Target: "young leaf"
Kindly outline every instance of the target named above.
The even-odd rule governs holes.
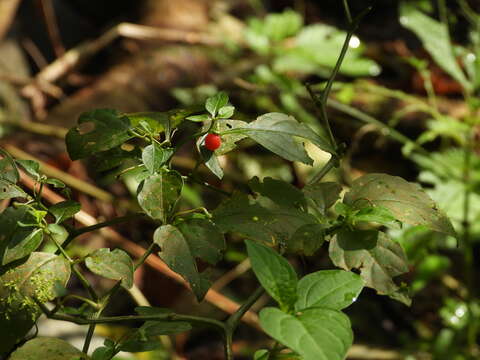
[[[20,165],[28,174],[34,178],[39,178],[40,176],[39,172],[40,168],[40,164],[36,161],[30,160],[23,160],[15,159],[16,163]]]
[[[24,344],[14,352],[12,354],[9,359],[12,360],[35,360],[39,359],[58,360],[69,360],[73,359],[86,360],[89,358],[78,349],[73,346],[66,341],[58,338],[42,337],[37,337],[31,340],[30,340]]]
[[[154,236],[154,242],[162,248],[158,255],[167,265],[171,269],[182,276],[190,285],[198,301],[201,301],[205,295],[210,285],[209,281],[202,277],[197,268],[195,260],[195,254],[185,238],[178,228],[172,225],[163,225],[156,229]]]
[[[207,99],[205,106],[206,110],[213,116],[211,117],[216,117],[219,110],[225,106],[228,102],[228,95],[224,92],[218,92],[218,93],[211,97]]]
[[[222,179],[224,174],[220,164],[216,155],[214,151],[210,151],[202,146],[200,148],[199,146],[200,152],[200,153],[204,161],[205,166],[215,175],[220,179]]]
[[[214,210],[213,217],[215,223],[223,232],[236,232],[248,238],[269,244],[279,244],[284,245],[295,232],[299,228],[304,225],[317,223],[316,217],[295,208],[281,207],[271,203],[268,209],[259,202],[265,203],[265,198],[259,198],[254,200],[243,194],[237,193],[227,200]]]
[[[85,259],[85,265],[89,270],[98,275],[115,280],[120,280],[123,287],[129,290],[133,285],[133,279],[134,265],[132,259],[125,251],[118,249],[111,251],[107,248],[102,248],[97,250]]]
[[[303,309],[314,307],[320,307],[335,310],[341,310],[349,306],[356,300],[364,286],[364,282],[360,276],[354,273],[341,270],[324,270],[309,274],[299,280],[297,293],[299,298],[295,304],[296,311],[300,311]]]
[[[65,137],[68,152],[72,160],[82,159],[101,151],[105,151],[121,145],[133,136],[128,133],[131,126],[129,118],[119,113],[115,110],[105,109],[98,109],[81,114],[78,120],[78,126],[70,129]]]
[[[57,179],[50,178],[48,179],[44,182],[51,185],[55,188],[62,188],[62,189],[66,187],[65,183]]]
[[[382,206],[378,206],[371,207],[365,207],[359,210],[353,215],[351,219],[354,225],[358,222],[376,223],[382,225],[392,228],[400,228],[401,225],[396,218],[390,211],[390,210]]]
[[[55,223],[61,223],[66,220],[74,216],[81,209],[81,205],[77,202],[72,200],[67,200],[60,202],[53,205],[48,209],[51,214],[55,217]]]
[[[418,184],[411,183],[399,177],[383,174],[369,174],[356,179],[353,183],[351,189],[344,197],[344,203],[355,209],[361,209],[365,207],[377,206],[381,206],[387,209],[401,222],[412,225],[423,225],[434,231],[444,233],[453,236],[457,236],[450,221]]]
[[[148,171],[152,174],[159,172],[161,168],[170,157],[173,153],[173,149],[166,149],[161,147],[155,142],[143,148],[142,156],[142,160],[144,164]]]
[[[20,226],[20,223],[27,224],[35,224],[36,220],[29,210],[27,206],[22,206],[18,208],[9,207],[3,211],[0,215],[0,265],[5,265],[28,255],[37,249],[43,241],[43,231],[39,228],[32,226]]]
[[[233,116],[235,109],[233,106],[223,106],[225,107],[220,108],[218,112],[218,117],[222,119],[227,119]]]
[[[301,208],[306,209],[306,200],[301,190],[286,182],[268,177],[264,178],[262,183],[258,177],[253,177],[248,183],[249,187],[255,192],[270,199],[277,204],[283,206],[288,207]]]
[[[392,240],[384,233],[376,231],[357,231],[342,230],[330,241],[329,254],[331,259],[335,265],[346,270],[359,269],[366,286],[373,288],[380,294],[388,295],[410,306],[411,301],[409,297],[393,282],[392,278],[409,271],[407,258],[401,246]]]
[[[24,263],[15,267],[11,266],[4,267],[0,276],[0,299],[4,299],[0,302],[0,336],[2,340],[0,343],[0,354],[7,352],[19,341],[24,337],[33,325],[40,314],[37,304],[31,298],[33,297],[42,303],[52,300],[57,296],[55,284],[59,283],[64,287],[70,278],[70,266],[65,258],[48,253],[33,252]]]
[[[56,243],[61,245],[67,239],[68,235],[68,231],[63,226],[56,224],[48,224],[47,228],[48,234]]]
[[[252,268],[257,278],[266,291],[279,303],[281,309],[288,312],[292,310],[297,297],[296,291],[298,278],[296,272],[286,259],[270,248],[258,243],[246,239],[247,252],[251,262]]]
[[[325,232],[324,231],[324,226],[318,224],[308,224],[304,225],[297,229],[291,237],[287,240],[286,244],[286,251],[290,253],[303,254],[307,256],[312,256],[320,248],[324,241]]]
[[[326,211],[339,199],[342,188],[340,184],[333,182],[323,182],[310,185],[306,185],[302,190],[306,198],[312,200],[320,214],[325,215]]]
[[[454,53],[447,26],[443,23],[439,22],[424,14],[409,3],[402,3],[400,7],[400,22],[403,26],[412,31],[419,37],[424,47],[432,57],[438,65],[462,85],[466,89],[472,88],[457,62],[455,58]]]
[[[276,308],[266,307],[260,313],[260,322],[262,327],[271,337],[298,353],[305,360],[343,360],[347,352],[353,341],[353,335],[349,319],[346,315],[339,311],[323,308],[313,308],[307,309],[295,316],[286,313]]]
[[[210,116],[206,114],[199,114],[201,115],[195,115],[189,116],[185,119],[195,122],[204,122],[210,119]]]
[[[147,214],[154,219],[159,219],[165,223],[180,196],[183,185],[183,181],[180,174],[178,172],[174,171],[161,170],[158,174],[149,177],[140,185],[137,198],[140,205]]]

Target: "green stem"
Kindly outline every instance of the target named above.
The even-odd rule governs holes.
[[[98,296],[88,281],[81,272],[77,269],[75,265],[71,266],[72,271],[78,278],[91,297],[94,301],[98,301]]]
[[[326,112],[327,104],[327,100],[329,96],[333,83],[339,71],[344,59],[348,49],[351,37],[358,26],[362,18],[369,12],[371,8],[369,7],[363,11],[352,21],[350,21],[350,28],[348,32],[345,40],[342,47],[340,54],[325,87],[321,93],[320,99],[317,98],[316,94],[313,94],[313,91],[307,85],[307,89],[312,97],[315,103],[319,106],[322,120],[323,120],[328,135],[331,143],[336,149],[336,143],[328,119],[327,110]],[[344,0],[345,11],[349,14],[348,4],[346,0]]]
[[[98,317],[89,319],[80,317],[77,317],[65,314],[52,314],[45,305],[34,299],[44,314],[49,318],[70,322],[81,325],[96,324],[107,324],[123,322],[138,321],[149,321],[160,320],[173,321],[186,322],[207,325],[218,329],[224,332],[225,326],[221,321],[204,317],[187,315],[172,313],[163,313],[152,315],[131,315],[107,317]]]
[[[263,287],[259,287],[255,292],[251,294],[245,302],[229,317],[225,323],[224,331],[225,333],[225,355],[227,360],[233,360],[232,343],[233,335],[241,319],[244,315],[262,295],[263,295],[264,291]]]
[[[352,22],[352,18],[348,4],[348,2],[347,0],[343,0],[343,5],[346,16],[349,24],[353,23]]]
[[[157,245],[156,243],[152,242],[142,256],[135,265],[134,267],[134,271],[136,271],[146,260],[154,251]]]
[[[85,233],[97,230],[102,228],[121,223],[129,221],[133,219],[144,217],[146,215],[139,213],[134,214],[130,214],[125,216],[119,217],[89,226],[84,227],[72,230],[67,238],[62,245],[63,248],[65,248],[77,237]],[[56,253],[57,255],[61,252],[58,249]]]
[[[333,155],[332,154],[330,158],[328,161],[317,174],[313,176],[313,178],[308,182],[308,186],[316,183],[320,181],[329,171],[338,166],[338,161],[339,163],[337,156]]]
[[[188,178],[192,181],[205,187],[211,190],[221,194],[225,196],[231,196],[231,193],[219,188],[213,186],[203,181],[196,178],[192,175],[189,175]]]

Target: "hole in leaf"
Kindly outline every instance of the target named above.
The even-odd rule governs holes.
[[[83,123],[78,126],[78,132],[82,135],[84,135],[91,132],[95,129],[95,123],[94,123],[90,121],[90,122]]]

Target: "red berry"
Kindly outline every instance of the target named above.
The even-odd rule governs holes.
[[[219,135],[211,133],[209,133],[205,138],[205,143],[204,143],[206,148],[211,151],[214,151],[220,147],[222,142],[221,138]]]

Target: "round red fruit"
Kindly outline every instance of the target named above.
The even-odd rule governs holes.
[[[211,133],[209,133],[205,138],[205,146],[208,150],[213,151],[214,151],[220,147],[222,142],[221,138],[219,135]]]

